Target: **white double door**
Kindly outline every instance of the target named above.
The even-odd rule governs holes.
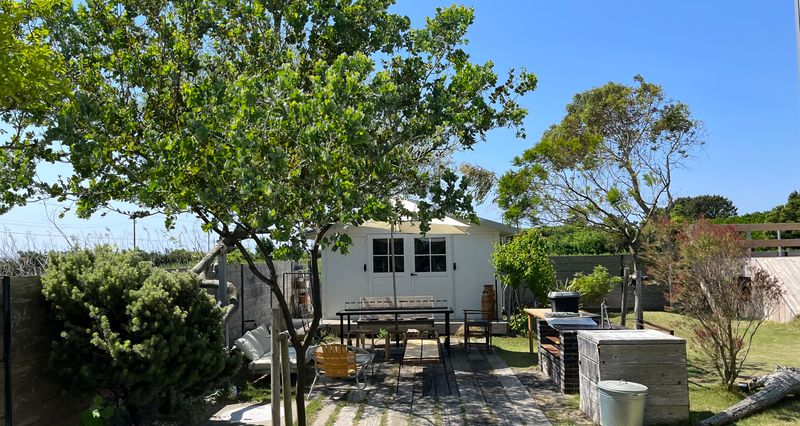
[[[393,280],[397,291],[397,296],[431,296],[436,300],[448,301],[438,303],[455,306],[455,297],[453,269],[454,268],[452,238],[448,235],[429,235],[423,236],[411,234],[395,234],[393,246],[390,246],[390,235],[369,236],[366,253],[366,261],[370,284],[370,296],[393,296]],[[395,266],[394,277],[391,267]]]

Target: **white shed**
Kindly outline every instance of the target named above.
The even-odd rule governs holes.
[[[435,300],[447,300],[447,305],[454,309],[454,319],[463,319],[463,309],[480,309],[483,285],[494,284],[494,270],[490,262],[490,257],[496,243],[503,237],[516,233],[516,228],[482,218],[479,224],[469,224],[450,217],[431,222],[431,228],[426,235],[421,235],[416,224],[402,222],[394,228],[395,279],[398,296],[432,296]],[[336,226],[331,232],[345,232],[353,241],[346,256],[325,247],[322,253],[322,294],[323,318],[336,319],[336,312],[346,307],[346,302],[356,302],[363,296],[393,296],[390,254],[390,224],[370,221],[358,227]]]

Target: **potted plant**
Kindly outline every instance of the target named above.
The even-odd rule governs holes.
[[[579,312],[581,292],[573,291],[570,287],[568,278],[564,283],[558,282],[553,291],[548,292],[548,297],[550,301],[552,312]]]
[[[598,264],[588,276],[580,272],[576,273],[566,289],[580,293],[585,309],[586,305],[597,306],[601,303],[610,292],[622,282],[622,278],[617,276],[613,276],[609,274],[607,268]]]

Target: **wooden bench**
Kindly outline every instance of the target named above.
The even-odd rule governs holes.
[[[380,314],[362,315],[357,322],[359,328],[373,330],[376,332],[382,329],[397,329],[393,331],[401,332],[408,329],[435,330],[433,315],[407,314]],[[434,308],[434,300],[432,296],[397,296],[397,308]],[[391,298],[387,297],[361,297],[359,301],[359,307],[373,309],[391,308],[395,307]]]
[[[403,357],[398,370],[397,387],[397,391],[399,391],[400,378],[401,371],[404,364],[420,365],[425,364],[435,364],[442,363],[446,374],[447,369],[446,364],[446,357],[441,357],[441,343],[439,339],[414,338],[405,340],[405,348]],[[448,380],[448,391],[450,391],[450,385]]]
[[[440,354],[439,345],[440,344],[438,339],[428,339],[417,338],[407,340],[403,358],[403,364],[416,364],[437,363],[441,362],[441,358]]]

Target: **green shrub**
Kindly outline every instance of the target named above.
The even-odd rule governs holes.
[[[621,283],[622,279],[621,277],[609,275],[608,271],[603,265],[596,266],[591,274],[585,275],[579,272],[574,275],[573,279],[568,287],[569,291],[577,291],[581,293],[581,299],[584,304],[599,304],[613,288]]]
[[[528,337],[528,315],[522,310],[518,310],[514,315],[510,316],[508,320],[509,324],[509,328],[517,335],[524,336]]]
[[[110,394],[124,405],[134,420],[145,406],[151,407],[163,396],[178,392],[190,395],[200,394],[237,369],[241,362],[240,357],[230,355],[224,348],[221,324],[222,313],[211,296],[200,287],[197,277],[187,273],[171,273],[153,267],[152,263],[143,261],[140,252],[117,253],[106,246],[95,250],[75,250],[65,253],[51,253],[47,270],[42,277],[43,293],[50,306],[50,316],[55,328],[50,362],[61,380],[69,389]]]
[[[495,245],[491,260],[496,271],[504,277],[504,282],[513,287],[523,285],[530,290],[538,300],[545,300],[547,293],[555,283],[555,270],[548,256],[547,241],[537,229],[528,229],[514,237],[509,243]]]

